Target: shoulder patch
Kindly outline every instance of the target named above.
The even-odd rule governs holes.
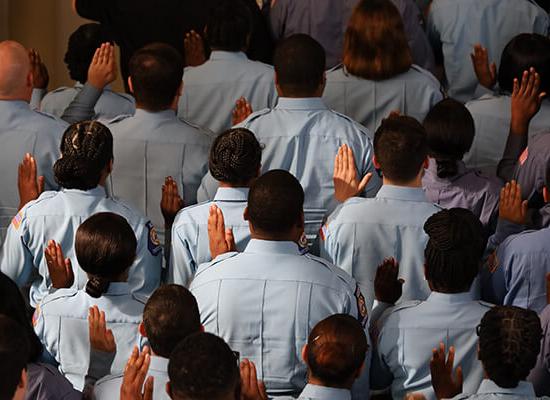
[[[21,225],[23,219],[23,215],[22,211],[19,211],[14,217],[11,222],[13,227],[17,230],[18,230]]]
[[[154,256],[158,256],[162,251],[162,248],[156,229],[150,220],[146,225],[149,234],[148,235],[148,249],[150,253]]]
[[[368,312],[365,299],[361,292],[360,288],[358,284],[356,284],[356,289],[354,294],[356,298],[357,302],[358,315],[358,319],[365,328],[368,322]]]

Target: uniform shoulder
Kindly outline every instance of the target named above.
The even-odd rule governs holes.
[[[208,263],[201,264],[198,268],[196,272],[194,281],[200,276],[209,271],[213,268],[212,267],[216,266],[230,259],[237,257],[240,253],[236,252],[229,252],[221,255],[220,255],[210,262]]]
[[[53,115],[39,110],[34,110],[38,117],[43,119],[45,121],[46,119],[49,123],[53,124],[64,125],[68,125],[67,123]]]
[[[123,215],[127,219],[136,221],[137,219],[141,223],[146,223],[150,220],[139,211],[120,199],[112,197],[107,198],[112,202],[112,204],[119,208],[118,212]],[[131,223],[133,221],[128,221]]]
[[[494,304],[480,300],[478,300],[477,303],[483,307],[487,308],[488,309],[493,308],[494,306]]]
[[[46,191],[41,194],[38,199],[32,201],[27,204],[21,211],[23,217],[34,216],[32,215],[41,214],[42,207],[46,205],[53,199],[61,195],[62,192],[54,191]]]
[[[186,224],[192,222],[193,218],[191,216],[197,213],[205,211],[206,212],[209,210],[210,206],[213,202],[211,201],[205,201],[188,206],[178,212],[174,221],[173,225],[176,230],[179,225]]]
[[[44,297],[39,306],[42,311],[48,310],[51,305],[60,301],[66,300],[66,299],[75,297],[79,292],[77,289],[70,288],[68,289],[58,289],[54,292]]]
[[[115,384],[122,381],[124,375],[122,374],[115,374],[113,375],[108,375],[98,380],[95,384],[95,390],[96,390],[102,387],[102,386],[107,385]]]
[[[137,293],[132,293],[131,295],[133,299],[140,303],[144,305],[146,304],[149,296],[143,294]]]
[[[247,119],[240,124],[242,126],[246,127],[250,126],[250,124],[254,122],[260,118],[272,112],[274,110],[267,108],[260,110],[252,113]]]
[[[110,91],[106,93],[108,93],[114,97],[120,100],[128,103],[132,105],[135,104],[135,100],[133,96],[125,93],[122,93],[114,91]]]
[[[412,301],[407,301],[396,304],[394,307],[389,310],[391,315],[392,314],[402,312],[405,310],[408,310],[416,307],[422,304],[424,302],[420,300],[410,300]]]
[[[439,89],[441,89],[441,84],[433,74],[427,70],[415,64],[413,64],[410,69],[414,73],[421,76],[432,84]]]
[[[370,132],[367,128],[351,118],[350,117],[339,112],[334,110],[330,110],[331,113],[334,114],[337,118],[342,120],[351,125],[357,130],[368,137],[371,137]]]
[[[197,135],[198,134],[205,138],[203,139],[206,141],[210,141],[217,136],[210,130],[204,127],[200,126],[180,117],[178,117],[178,121],[182,124],[196,131]]]
[[[68,91],[76,91],[76,89],[72,87],[69,87],[63,86],[53,90],[46,95],[47,96],[53,94],[57,94],[62,93]]]
[[[115,125],[129,118],[134,117],[130,114],[122,114],[113,118],[106,121],[105,121],[107,125]]]

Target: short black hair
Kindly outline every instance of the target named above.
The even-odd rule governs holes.
[[[364,364],[369,346],[365,332],[360,322],[351,316],[343,314],[335,314],[318,323],[311,332],[308,339],[307,352],[307,362],[312,375],[321,381],[324,385],[332,387],[344,387]]]
[[[457,164],[470,149],[473,143],[475,132],[475,124],[472,116],[468,109],[461,103],[453,99],[449,98],[441,101],[434,106],[429,112],[425,118],[423,124],[427,134],[427,138],[429,155],[435,159],[437,163],[437,173],[438,177],[443,178],[452,177],[458,173],[458,168]]]
[[[541,83],[540,90],[547,93],[550,89],[550,38],[534,33],[523,33],[513,38],[506,46],[503,51],[499,68],[498,77],[499,88],[504,91],[511,93],[513,90],[513,82],[516,77],[521,83],[522,73],[532,67],[540,74]]]
[[[173,284],[158,287],[148,300],[145,306],[143,314],[143,321],[148,340],[154,353],[161,357],[168,358],[176,346],[184,339],[191,334],[199,332],[201,328],[199,311],[197,301],[191,292],[182,286]]]
[[[119,215],[109,212],[101,212],[91,216],[80,225],[75,235],[75,252],[80,267],[91,276],[86,286],[86,291],[90,296],[98,298],[107,291],[110,282],[129,269],[135,260],[137,244],[135,233],[125,218]]]
[[[182,57],[178,51],[170,45],[162,43],[154,43],[146,46],[134,53],[129,62],[129,71],[133,87],[133,94],[136,100],[136,103],[150,111],[161,111],[169,108],[177,94],[179,88],[182,83],[184,65]]]
[[[274,66],[277,77],[277,83],[286,96],[304,97],[311,96],[319,87],[323,83],[326,65],[325,50],[316,40],[305,34],[294,34],[282,40],[276,49],[274,57]]]
[[[112,41],[101,24],[93,23],[88,23],[81,26],[74,31],[69,38],[67,51],[64,58],[64,61],[68,68],[71,79],[84,84],[87,80],[88,70],[94,55],[96,51],[103,43]]]
[[[486,245],[486,240],[481,222],[471,211],[460,208],[454,208],[443,210],[431,216],[424,225],[424,230],[429,238],[425,251],[425,272],[426,278],[432,285],[434,290],[446,293],[460,293],[469,291],[472,284],[479,272],[481,261]]]
[[[518,307],[512,306],[495,306],[486,313],[482,319],[478,329],[479,339],[479,358],[489,378],[499,386],[505,388],[516,388],[521,381],[525,380],[535,365],[539,354],[542,334],[541,322],[536,312]]]
[[[237,358],[224,340],[212,334],[200,332],[189,336],[176,347],[170,356],[168,368],[168,373],[170,381],[171,397],[174,399],[213,400],[223,399],[235,392],[235,399],[240,398],[240,372]]]
[[[64,133],[60,148],[61,156],[55,163],[53,168],[56,181],[61,186],[66,189],[90,190],[98,186],[102,173],[108,165],[113,159],[113,138],[109,129],[101,123],[96,121],[85,121],[71,124]]]
[[[214,179],[226,183],[243,186],[249,184],[251,180],[257,177],[258,171],[261,166],[262,147],[252,132],[244,128],[234,128],[226,131],[217,137],[211,146],[209,158],[209,169]]]
[[[396,183],[403,184],[407,183],[414,179],[420,171],[427,156],[427,137],[425,129],[418,121],[411,117],[405,116],[392,116],[383,120],[380,126],[375,133],[374,142],[374,150],[375,156],[384,176]]]
[[[27,367],[29,355],[29,345],[23,328],[16,322],[10,318],[4,315],[0,315],[0,357],[2,361],[0,365],[0,399],[3,400],[11,400],[15,394],[17,387],[21,381],[21,374]]]
[[[222,0],[211,9],[207,21],[206,30],[206,34],[210,47],[214,49],[219,50],[234,52],[245,50],[248,45],[248,41],[252,31],[252,16],[250,10],[242,0]]]
[[[271,170],[255,180],[249,192],[248,199],[248,216],[251,223],[255,229],[259,229],[267,233],[280,234],[289,232],[295,226],[299,223],[303,215],[304,193],[303,189],[298,180],[291,174],[287,171],[281,170]]]

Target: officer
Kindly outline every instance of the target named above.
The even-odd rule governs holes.
[[[63,189],[59,192],[44,192],[38,199],[27,204],[13,219],[0,255],[0,270],[17,282],[19,286],[25,285],[33,278],[30,294],[30,303],[34,308],[50,290],[52,285],[44,256],[44,250],[49,240],[55,240],[72,262],[75,279],[72,287],[80,289],[86,284],[87,278],[80,268],[74,252],[74,233],[81,222],[92,214],[103,211],[109,211],[124,216],[133,228],[138,241],[137,256],[129,276],[129,284],[132,291],[149,295],[160,283],[162,252],[154,226],[138,213],[124,204],[106,196],[104,185],[112,169],[113,155],[112,136],[109,130],[99,122],[84,122],[71,126],[64,134],[61,146],[62,157],[56,162],[54,168],[56,180]]]
[[[538,33],[547,36],[550,22],[548,14],[532,0],[489,0],[481,2],[477,0],[434,0],[430,6],[427,24],[427,32],[437,57],[437,63],[443,67],[447,83],[449,96],[463,102],[468,101],[475,97],[478,82],[470,62],[470,54],[473,44],[479,43],[488,50],[489,58],[500,64],[500,56],[506,44],[515,36],[521,33]]]
[[[7,228],[13,216],[17,213],[19,201],[17,192],[13,189],[17,187],[17,166],[26,153],[33,153],[38,169],[38,174],[44,176],[44,185],[46,190],[56,190],[58,185],[54,178],[52,168],[55,161],[59,155],[59,143],[67,124],[50,116],[33,111],[29,105],[32,91],[33,79],[29,57],[26,49],[18,43],[11,41],[0,42],[0,169],[4,172],[2,183],[6,189],[0,195],[0,239],[3,243]]]
[[[231,113],[236,101],[244,96],[255,110],[274,107],[277,101],[277,95],[273,78],[273,68],[265,64],[249,60],[245,53],[250,40],[252,28],[252,18],[249,8],[240,0],[223,0],[211,11],[206,28],[206,36],[212,51],[209,60],[199,66],[186,68],[183,81],[185,89],[178,106],[178,115],[183,118],[213,131],[219,134],[232,126]]]
[[[238,251],[243,251],[250,239],[250,232],[248,224],[244,219],[244,211],[246,207],[250,184],[259,174],[261,166],[261,156],[262,148],[253,133],[243,128],[237,128],[226,131],[216,138],[210,151],[209,166],[210,173],[220,184],[213,201],[185,208],[177,215],[172,230],[172,238],[170,264],[168,281],[186,286],[190,283],[199,265],[212,260],[209,247],[208,230],[208,220],[211,208],[214,204],[223,214],[226,227],[231,229]]]
[[[143,312],[143,321],[139,327],[140,334],[147,338],[152,352],[150,362],[148,376],[154,376],[154,399],[169,399],[166,389],[166,384],[168,380],[168,360],[175,347],[187,337],[202,330],[197,302],[191,293],[180,285],[164,285],[155,291],[152,296],[148,299]],[[108,400],[118,397],[123,379],[122,373],[106,377],[96,382],[94,390],[94,399],[99,400]]]
[[[470,150],[474,138],[477,134],[472,116],[466,107],[461,103],[453,99],[445,99],[434,106],[427,115],[423,124],[427,134],[430,163],[422,180],[422,184],[428,199],[444,208],[462,207],[471,211],[482,221],[487,238],[495,231],[498,214],[499,193],[502,186],[502,181],[495,177],[489,178],[472,169],[468,169],[462,160],[464,154]]]
[[[60,118],[69,104],[82,89],[87,80],[88,69],[96,50],[103,43],[107,42],[108,38],[101,25],[92,23],[80,26],[69,38],[67,51],[64,60],[70,76],[76,83],[74,87],[61,87],[47,94],[45,90],[35,89],[33,93],[33,99],[37,97],[41,98],[40,110]],[[96,105],[94,119],[111,119],[119,115],[134,114],[135,110],[135,102],[132,96],[115,92],[108,87],[103,92]]]
[[[304,229],[303,199],[304,193],[298,181],[290,173],[280,170],[273,170],[258,178],[250,189],[245,217],[249,221],[252,239],[242,253],[228,252],[223,230],[213,230],[211,238],[212,256],[222,254],[211,262],[200,266],[189,288],[197,299],[202,321],[206,331],[219,335],[235,350],[258,366],[259,379],[265,381],[269,396],[298,394],[306,385],[306,367],[300,359],[300,354],[309,334],[317,322],[335,313],[349,314],[366,326],[368,318],[363,296],[354,280],[342,270],[322,259],[301,252],[298,244]],[[363,373],[354,387],[354,394],[361,398],[368,390],[368,372],[370,359],[366,360]]]
[[[373,306],[374,290],[373,284],[376,267],[387,257],[394,256],[400,262],[401,268],[400,276],[406,280],[402,300],[425,300],[429,294],[429,288],[424,278],[422,267],[424,260],[424,249],[428,239],[423,230],[424,222],[441,208],[428,201],[422,188],[422,177],[424,170],[428,165],[426,132],[422,126],[411,117],[393,116],[383,121],[376,132],[374,142],[374,160],[376,168],[381,169],[383,177],[383,185],[375,198],[371,199],[352,198],[347,201],[335,210],[320,232],[321,255],[342,268],[356,279],[366,297],[369,309]]]
[[[323,97],[329,107],[354,119],[374,132],[385,117],[396,110],[418,119],[422,120],[432,106],[443,98],[440,84],[431,73],[413,64],[413,58],[408,44],[399,10],[388,0],[367,1],[362,0],[357,5],[352,15],[345,34],[343,64],[334,68],[327,73],[327,83]]]
[[[54,287],[59,289],[43,298],[42,302],[38,305],[33,318],[35,330],[46,350],[59,364],[59,369],[78,391],[84,388],[84,378],[88,370],[90,349],[88,319],[89,307],[96,306],[105,311],[105,322],[110,328],[116,344],[116,354],[111,370],[115,373],[122,372],[127,358],[138,339],[138,328],[141,318],[145,301],[140,297],[133,295],[127,281],[128,273],[136,257],[137,240],[133,230],[124,217],[108,212],[101,212],[89,217],[78,227],[75,237],[76,258],[87,277],[86,289],[69,288],[72,272],[65,261],[62,251],[53,243],[49,246],[47,259]]]
[[[255,112],[238,125],[251,130],[265,147],[262,158],[262,170],[281,169],[287,170],[297,177],[305,191],[305,231],[309,240],[315,239],[324,217],[336,207],[337,203],[333,196],[334,187],[332,183],[333,167],[333,158],[341,144],[348,144],[357,156],[357,168],[363,175],[375,172],[372,160],[372,146],[368,130],[350,119],[329,109],[321,99],[325,83],[325,72],[324,51],[320,44],[306,34],[298,34],[285,39],[279,46],[275,55],[275,77],[280,99],[275,109]],[[373,196],[379,188],[379,178],[374,174],[363,194]],[[208,176],[202,183],[198,199],[203,199],[203,193],[213,195]]]
[[[431,293],[425,301],[404,302],[386,311],[375,325],[376,336],[371,376],[371,387],[376,390],[391,386],[392,398],[404,398],[407,392],[421,392],[429,399],[435,400],[430,378],[430,351],[441,342],[457,349],[455,359],[462,368],[465,376],[464,389],[466,393],[475,391],[483,379],[483,369],[477,358],[477,341],[475,337],[476,327],[491,305],[474,300],[470,287],[478,274],[486,243],[480,221],[468,210],[457,208],[442,211],[430,217],[423,228],[429,237],[425,250],[425,277],[431,289]],[[377,274],[377,292],[379,301],[393,304],[400,294],[402,282],[397,282],[399,265],[392,259],[384,262]],[[383,286],[396,288],[396,292],[389,291],[380,296]],[[393,294],[385,299],[386,294]]]

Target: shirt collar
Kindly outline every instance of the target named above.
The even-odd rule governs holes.
[[[134,115],[135,118],[141,118],[161,120],[172,119],[176,119],[176,113],[174,110],[170,109],[154,112],[139,108],[137,108]]]
[[[437,175],[437,161],[433,158],[429,158],[429,166],[426,170],[426,174],[431,176],[433,180],[446,181],[454,181],[469,172],[467,168],[465,164],[461,159],[456,162],[457,168],[457,172],[454,176],[446,178],[439,178]]]
[[[453,304],[468,303],[473,301],[473,296],[471,292],[457,293],[450,293],[432,292],[426,301],[429,302],[435,302],[449,304]]]
[[[536,396],[532,383],[524,381],[520,382],[517,387],[513,388],[503,388],[499,386],[494,382],[488,379],[482,380],[482,382],[478,390],[477,394],[510,394],[518,396],[520,398],[535,398]]]
[[[130,288],[128,283],[126,282],[111,282],[107,290],[103,295],[104,296],[117,296],[126,295],[130,294]]]
[[[298,246],[295,242],[285,241],[272,241],[255,239],[251,239],[246,248],[244,252],[247,253],[266,254],[284,254],[300,256],[301,254],[300,250]]]
[[[106,191],[104,187],[98,185],[98,186],[92,189],[86,191],[77,189],[67,189],[63,188],[61,192],[67,193],[71,193],[79,195],[91,196],[100,197],[107,197]]]
[[[320,97],[302,98],[296,98],[280,97],[277,104],[275,108],[277,109],[296,110],[328,110],[328,108]]]
[[[422,188],[405,187],[401,186],[387,185],[383,185],[375,197],[382,198],[400,200],[407,201],[426,202],[428,201]]]
[[[212,51],[210,56],[210,60],[214,61],[221,60],[227,60],[231,61],[236,60],[248,60],[248,58],[244,52],[234,52],[218,50],[213,50],[215,51]]]
[[[333,388],[310,384],[308,384],[301,393],[300,397],[320,399],[333,400],[351,400],[351,394],[350,390],[346,389]]]
[[[16,110],[22,110],[31,111],[30,105],[28,102],[21,100],[0,100],[0,105],[4,108],[6,108]]]
[[[218,188],[215,196],[214,201],[239,202],[247,202],[248,198],[249,188],[245,187],[238,187],[240,188],[232,187],[221,187]]]
[[[152,355],[151,356],[150,361],[149,372],[150,374],[157,375],[167,375],[169,359],[163,357]]]

